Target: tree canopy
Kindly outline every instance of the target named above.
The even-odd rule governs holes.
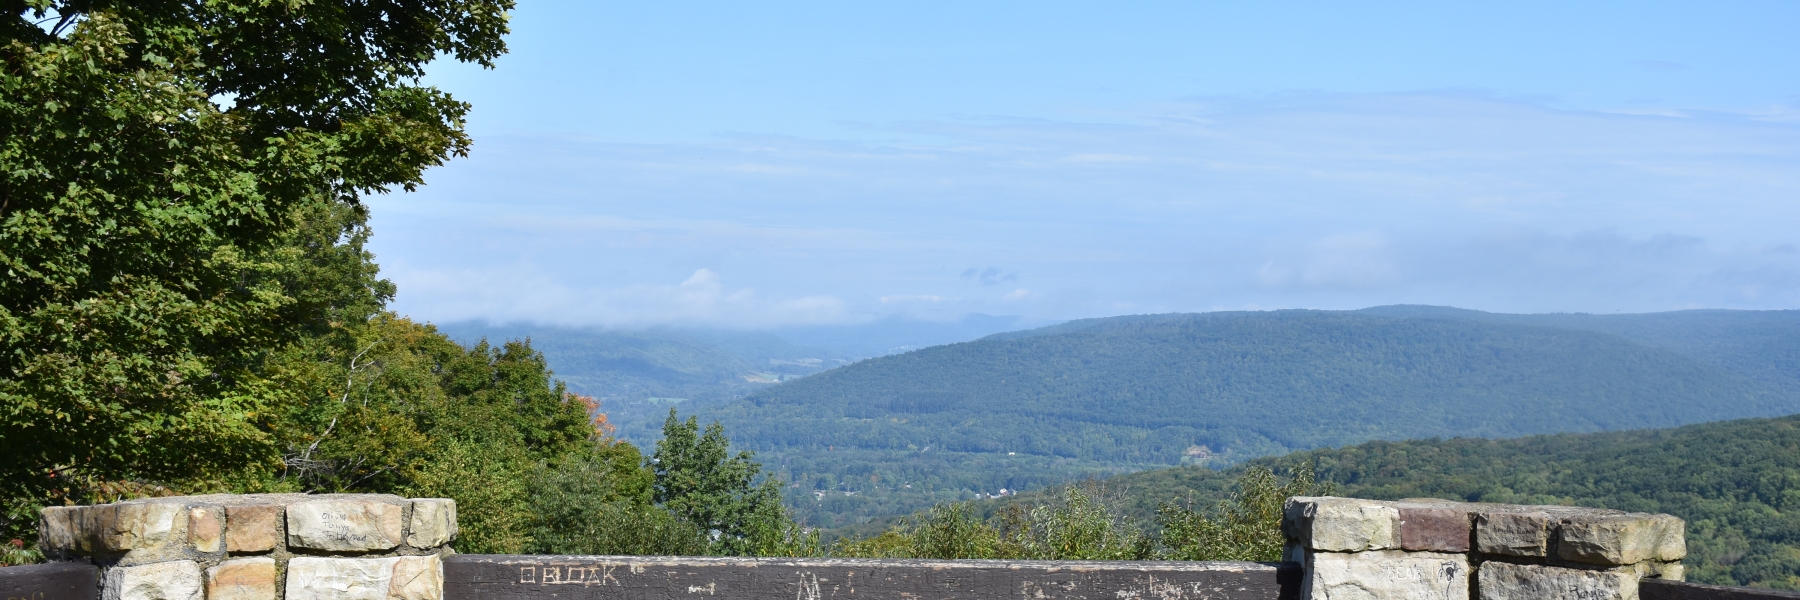
[[[399,2],[270,2],[251,0],[10,0],[0,7],[0,219],[0,454],[0,490],[8,499],[71,496],[105,481],[201,479],[281,466],[279,440],[270,430],[286,390],[265,375],[271,358],[288,345],[366,321],[380,311],[393,286],[377,279],[361,244],[367,235],[362,197],[421,184],[423,170],[466,152],[471,143],[462,126],[469,106],[419,81],[425,66],[442,55],[487,66],[503,52],[509,0],[434,0]]]

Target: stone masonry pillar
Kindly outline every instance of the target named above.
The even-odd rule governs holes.
[[[1303,564],[1302,598],[1313,600],[1357,599],[1458,600],[1637,600],[1639,581],[1648,577],[1680,581],[1685,553],[1685,522],[1674,516],[1566,506],[1536,506],[1454,502],[1432,499],[1381,501],[1328,497],[1293,497],[1284,505],[1283,532],[1288,539],[1285,560]]]
[[[449,545],[458,533],[453,499],[408,499],[391,495],[361,494],[258,494],[167,497],[91,506],[50,507],[41,511],[40,545],[51,560],[90,562],[100,568],[101,600],[440,600],[442,585],[441,556],[453,553]]]

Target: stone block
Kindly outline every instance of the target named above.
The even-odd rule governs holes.
[[[1371,551],[1352,553],[1309,552],[1305,579],[1302,584],[1302,598],[1308,600],[1470,600],[1470,567],[1466,555],[1422,552],[1387,551]]]
[[[288,562],[285,600],[388,600],[396,564],[400,561],[399,557],[365,559],[343,558],[295,557]]]
[[[289,547],[328,551],[360,551],[387,550],[399,546],[403,540],[403,506],[372,500],[350,499],[328,499],[302,502],[289,505],[286,510],[287,538]]]
[[[187,536],[188,541],[196,550],[206,553],[214,553],[220,550],[223,534],[223,521],[220,509],[213,507],[193,507],[188,510]]]
[[[1564,560],[1603,565],[1626,565],[1649,561],[1678,561],[1686,556],[1685,522],[1671,515],[1659,514],[1630,513],[1617,515],[1592,515],[1564,519],[1558,530],[1557,555]]]
[[[185,507],[172,503],[137,502],[94,506],[83,512],[88,531],[95,536],[95,551],[159,550],[185,541],[187,521]]]
[[[1482,564],[1477,579],[1478,595],[1483,600],[1637,600],[1638,577],[1627,570],[1583,570],[1541,565],[1520,565],[1491,561]]]
[[[81,511],[80,527],[82,535],[88,537],[89,554],[106,557],[119,567],[194,558],[188,538],[188,507],[181,503],[152,500],[90,506]]]
[[[1681,562],[1646,561],[1630,565],[1615,567],[1611,570],[1623,572],[1628,572],[1640,579],[1663,579],[1675,581],[1684,581],[1685,570]]]
[[[206,600],[277,600],[278,574],[275,560],[268,557],[251,557],[229,560],[206,570],[205,575]]]
[[[1465,510],[1446,508],[1409,507],[1402,504],[1399,509],[1401,548],[1405,550],[1461,553],[1470,550],[1471,526],[1469,513]]]
[[[1284,527],[1288,536],[1309,549],[1338,552],[1391,549],[1399,547],[1399,510],[1390,503],[1336,497],[1294,497],[1289,499],[1284,507]]]
[[[47,551],[60,552],[88,552],[89,548],[81,527],[82,507],[53,506],[44,508],[40,511],[39,542],[41,548]]]
[[[115,567],[107,570],[102,590],[103,600],[202,600],[202,575],[198,562],[181,560],[126,567]]]
[[[416,548],[433,548],[447,544],[453,540],[457,532],[456,507],[453,499],[414,499],[412,503],[412,510],[407,538],[407,544]]]
[[[1483,512],[1476,517],[1476,550],[1481,553],[1507,556],[1528,557],[1546,557],[1553,519],[1549,514],[1538,512]]]
[[[227,506],[225,545],[230,553],[254,553],[274,550],[281,539],[282,511],[281,506],[272,504]]]
[[[388,589],[387,600],[440,600],[442,595],[443,581],[442,562],[437,555],[399,557],[394,566]]]

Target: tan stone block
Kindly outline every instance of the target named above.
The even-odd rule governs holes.
[[[433,548],[447,544],[453,540],[457,532],[456,509],[454,499],[413,499],[407,544],[417,548]]]
[[[1352,553],[1312,552],[1307,556],[1306,574],[1302,586],[1303,597],[1312,600],[1470,600],[1470,567],[1466,555],[1428,552],[1369,551]]]
[[[1628,570],[1584,570],[1538,565],[1520,565],[1491,561],[1482,564],[1477,578],[1478,596],[1483,600],[1638,600],[1638,576]]]
[[[440,558],[436,555],[400,557],[395,564],[389,586],[387,600],[439,600],[442,595],[443,582],[442,565]]]
[[[91,536],[92,553],[99,555],[117,555],[117,565],[126,566],[189,558],[187,507],[177,502],[140,501],[124,503],[92,506],[82,512],[82,527],[86,535]]]
[[[1671,515],[1661,514],[1629,513],[1631,514],[1582,516],[1565,519],[1558,529],[1557,555],[1565,560],[1604,565],[1627,565],[1647,561],[1678,561],[1686,556],[1685,533],[1685,522]]]
[[[232,553],[245,553],[266,552],[275,549],[281,538],[282,510],[280,506],[271,504],[257,505],[231,506],[227,508],[225,543],[227,550]]]
[[[81,512],[84,507],[53,506],[44,508],[40,512],[39,539],[40,547],[47,551],[68,552],[89,552],[81,525]]]
[[[213,507],[193,507],[188,510],[187,536],[189,543],[198,551],[208,553],[219,552],[223,535],[223,521],[220,514],[220,509]]]
[[[101,595],[104,600],[202,600],[202,575],[198,562],[183,560],[107,569]]]
[[[1547,555],[1548,544],[1553,525],[1553,518],[1548,514],[1540,512],[1487,512],[1478,515],[1476,521],[1476,550],[1480,553],[1524,557],[1543,557]]]
[[[289,547],[329,551],[364,551],[393,549],[403,541],[403,508],[398,505],[369,500],[315,500],[292,504],[286,509],[287,535]]]
[[[1392,503],[1336,497],[1294,497],[1289,499],[1284,507],[1284,532],[1309,549],[1338,552],[1351,552],[1400,548],[1400,512]]]
[[[205,571],[206,600],[276,600],[278,589],[278,574],[275,560],[268,557],[253,557],[228,560]]]
[[[289,560],[285,590],[285,600],[387,600],[399,557],[364,559],[308,557],[297,557]]]

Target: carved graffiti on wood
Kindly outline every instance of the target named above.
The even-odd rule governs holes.
[[[1268,600],[1298,598],[1300,573],[1297,566],[1237,562],[1029,561],[974,561],[823,559],[772,559],[588,556],[456,555],[445,559],[445,600],[661,600],[680,597],[720,596],[741,600],[1034,600],[1094,599],[1125,600]]]

